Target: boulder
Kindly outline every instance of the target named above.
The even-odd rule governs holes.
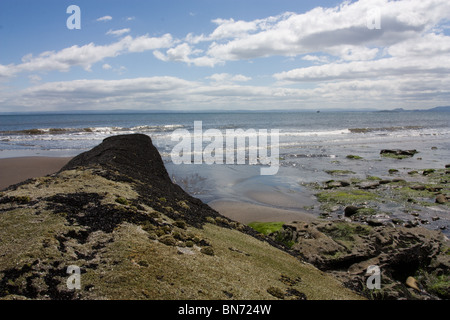
[[[435,202],[441,204],[443,204],[447,202],[446,196],[442,194],[440,194],[436,196],[436,198]]]
[[[349,205],[351,206],[347,206],[344,210],[344,213],[345,217],[349,217],[355,215],[360,208],[355,206]]]
[[[411,157],[418,153],[417,150],[410,150],[392,149],[384,149],[380,151],[380,154],[388,154],[398,156],[409,156]]]

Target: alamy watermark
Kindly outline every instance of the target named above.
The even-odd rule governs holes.
[[[66,273],[70,274],[66,282],[67,287],[70,291],[75,289],[77,290],[81,289],[81,272],[80,267],[79,267],[75,265],[71,265],[67,267]]]
[[[376,289],[380,289],[381,287],[381,272],[379,267],[375,265],[371,265],[367,268],[366,275],[370,275],[367,280],[366,283],[367,288],[371,290]]]
[[[278,172],[279,166],[279,129],[273,129],[269,131],[265,129],[254,130],[256,129],[226,129],[224,133],[217,129],[209,129],[203,132],[203,128],[202,121],[194,121],[194,129],[193,134],[186,129],[176,129],[171,136],[171,141],[178,141],[171,152],[171,159],[174,164],[200,164],[204,163],[209,165],[214,164],[247,164],[254,165],[259,164],[265,166],[260,169],[260,175],[274,175]],[[204,142],[209,143],[203,148]],[[270,145],[268,140],[270,136]]]
[[[68,14],[72,14],[67,18],[66,22],[66,25],[69,30],[77,29],[81,29],[81,10],[79,6],[75,5],[71,5],[67,7],[66,12]]]
[[[368,11],[366,17],[366,25],[368,29],[372,30],[377,29],[377,30],[381,29],[381,12],[380,8],[376,7],[369,10]]]

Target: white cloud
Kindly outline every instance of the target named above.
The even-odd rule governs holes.
[[[185,41],[194,45],[203,42],[211,42],[205,55],[215,61],[220,62],[267,57],[278,55],[290,57],[318,52],[329,54],[344,60],[371,60],[379,53],[378,48],[396,44],[431,30],[440,22],[446,20],[450,14],[450,3],[445,0],[408,0],[400,1],[378,0],[362,0],[353,2],[347,1],[340,5],[333,8],[325,8],[319,7],[302,14],[288,12],[280,15],[251,21],[236,21],[232,19],[216,19],[212,21],[217,26],[213,32],[208,35],[197,35],[190,33],[186,36]],[[374,12],[379,12],[381,29],[369,29],[368,20]]]
[[[389,78],[377,79],[363,79],[321,83],[316,87],[305,89],[267,86],[242,85],[234,83],[240,80],[246,80],[244,75],[214,74],[208,78],[211,82],[188,81],[177,77],[155,77],[113,80],[79,80],[39,84],[16,92],[8,92],[1,95],[0,103],[17,111],[22,108],[45,110],[100,109],[128,108],[133,109],[185,109],[189,107],[193,110],[231,108],[239,109],[316,108],[318,104],[325,106],[343,106],[348,107],[359,106],[388,108],[401,106],[410,108],[440,105],[450,98],[450,79],[446,78],[438,80],[432,77],[407,78],[392,82]],[[11,111],[4,108],[1,111]]]
[[[36,84],[42,81],[42,79],[39,75],[35,75],[35,74],[33,75],[29,75],[28,77],[31,83]]]
[[[308,55],[304,55],[306,56],[302,57],[302,60],[311,61],[319,63],[325,63],[329,62],[329,59],[325,56]]]
[[[107,33],[106,31],[106,35],[120,36],[122,35],[130,32],[130,28],[125,28],[123,29],[116,30],[112,30],[110,29]]]
[[[165,54],[158,50],[154,51],[154,56],[160,60],[167,62],[170,61],[174,61],[187,63],[187,65],[204,66],[212,67],[221,62],[213,58],[206,56],[197,56],[203,52],[203,51],[199,49],[193,49],[188,43],[184,43],[176,46],[167,50]]]
[[[294,69],[289,71],[277,73],[273,76],[278,80],[285,81],[323,81],[353,79],[362,79],[388,77],[396,77],[403,78],[409,76],[413,77],[432,74],[436,77],[441,78],[450,74],[450,37],[442,35],[430,35],[428,34],[422,37],[408,40],[393,46],[388,49],[389,56],[380,59],[367,61],[335,62],[316,66]]]
[[[147,35],[141,36],[134,39],[129,43],[128,50],[130,52],[141,52],[151,50],[155,50],[161,48],[167,48],[172,46],[174,42],[173,37],[169,34],[165,34],[160,37],[150,37]]]
[[[81,46],[76,45],[57,51],[47,51],[42,53],[35,57],[31,54],[28,54],[22,58],[22,63],[18,64],[0,65],[0,78],[5,77],[11,77],[21,72],[52,71],[68,72],[73,66],[79,66],[90,72],[93,64],[101,61],[106,58],[112,58],[126,53],[139,52],[171,47],[173,42],[172,38],[170,34],[166,34],[160,37],[150,37],[147,35],[135,38],[127,36],[116,42],[106,45],[98,45],[91,43]]]
[[[111,69],[113,67],[111,65],[107,64],[103,64],[102,67],[102,69],[107,70]]]
[[[234,82],[246,82],[251,80],[253,78],[240,74],[234,75],[227,73],[217,73],[205,78],[213,81],[217,84],[231,83]]]
[[[103,22],[109,21],[112,20],[112,17],[107,15],[108,16],[99,17],[101,18],[96,19],[96,21]]]

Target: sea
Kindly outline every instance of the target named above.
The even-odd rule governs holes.
[[[388,169],[397,169],[401,172],[431,168],[443,168],[450,163],[450,112],[386,111],[360,112],[323,112],[233,112],[184,113],[38,114],[0,115],[0,158],[36,156],[57,157],[71,157],[93,148],[106,138],[115,135],[138,133],[148,135],[159,151],[171,178],[189,193],[208,203],[219,200],[248,202],[268,205],[285,209],[293,209],[318,208],[317,203],[308,184],[333,179],[327,171],[332,170],[348,170],[354,172],[350,178],[364,178],[371,176],[391,179]],[[253,148],[261,147],[246,140],[246,163],[210,163],[194,161],[195,153],[201,151],[211,143],[212,139],[203,139],[201,148],[193,146],[200,122],[202,133],[211,132],[222,133],[225,138],[228,129],[246,137],[251,133],[257,136],[264,133],[279,132],[277,141],[268,140],[269,153],[277,148],[276,159],[280,167],[274,175],[261,175],[261,168],[268,166],[261,161],[251,163],[249,155]],[[192,157],[192,161],[179,164],[173,161],[172,152],[181,142],[173,137],[176,132],[192,133],[192,149],[182,151]],[[414,149],[420,152],[413,157],[400,160],[379,157],[381,149]],[[257,192],[281,194],[287,200],[276,203],[254,196]],[[355,155],[363,158],[357,161],[349,159],[347,155]]]

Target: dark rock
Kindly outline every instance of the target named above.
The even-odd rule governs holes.
[[[430,174],[435,172],[435,170],[433,169],[425,169],[422,174],[425,176],[429,175]]]
[[[88,151],[77,156],[67,163],[61,170],[62,171],[74,169],[78,167],[94,167],[99,166],[110,171],[117,171],[124,175],[142,182],[164,182],[164,187],[167,187],[169,181],[171,181],[160,155],[149,136],[141,134],[132,134],[128,135],[122,135],[109,137],[103,140],[101,144]],[[174,188],[175,184],[171,183],[171,188]]]
[[[217,217],[221,215],[200,200],[189,195],[179,186],[173,183],[168,174],[158,150],[153,144],[149,136],[142,134],[131,134],[108,137],[102,143],[94,148],[75,157],[64,166],[60,171],[61,172],[78,168],[83,169],[97,169],[99,174],[110,180],[128,182],[137,184],[141,200],[154,209],[165,211],[167,215],[175,220],[179,218],[179,213],[183,212],[186,223],[196,226],[200,226],[205,222],[207,217]],[[166,199],[163,204],[156,200],[162,198]],[[180,205],[184,201],[185,206]]]
[[[374,226],[382,226],[383,224],[383,222],[376,219],[368,219],[367,222],[368,225],[376,227]]]
[[[326,185],[324,189],[330,189],[342,187],[342,186],[341,182],[332,180],[331,181],[327,181],[326,184]]]
[[[417,150],[410,150],[392,149],[384,149],[380,151],[380,154],[389,154],[397,156],[409,156],[411,157],[418,153]]]
[[[340,182],[342,187],[345,187],[350,185],[350,182],[344,180],[340,180],[342,181],[338,181]]]
[[[347,206],[344,210],[344,213],[345,217],[349,217],[355,215],[360,208],[355,206],[349,205],[351,206]]]

